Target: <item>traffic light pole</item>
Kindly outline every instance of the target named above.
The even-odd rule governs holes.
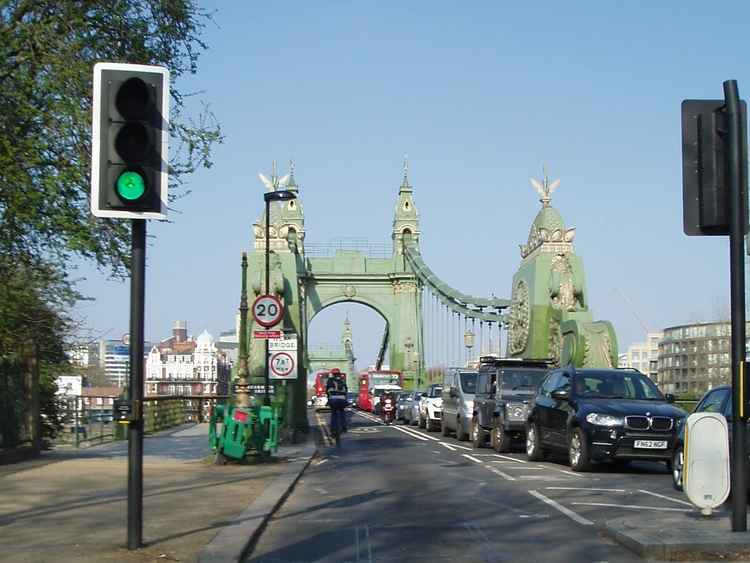
[[[127,542],[129,550],[137,549],[142,546],[143,498],[143,434],[144,354],[144,320],[146,219],[132,219],[131,259],[130,336],[130,374],[129,397],[132,411],[128,431],[128,510],[127,519],[128,523]]]
[[[742,392],[744,371],[739,368],[746,358],[744,247],[745,224],[748,220],[745,214],[745,203],[742,198],[747,196],[743,184],[747,182],[743,169],[741,152],[744,148],[744,135],[737,84],[735,79],[723,82],[726,108],[727,128],[726,146],[727,150],[727,181],[729,189],[731,315],[731,349],[733,412],[732,423],[732,473],[731,478],[732,500],[732,531],[747,531],[747,454],[746,435],[745,396]]]

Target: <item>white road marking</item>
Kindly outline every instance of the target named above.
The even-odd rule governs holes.
[[[494,454],[494,456],[495,456],[502,459],[513,461],[519,463],[525,464],[528,463],[526,460],[524,460],[513,458],[508,456],[504,456],[499,454]]]
[[[528,490],[529,493],[543,502],[556,509],[573,520],[584,525],[593,525],[593,522],[579,515],[573,511],[565,507],[535,490]]]
[[[452,451],[456,451],[456,448],[444,442],[439,442],[440,444],[441,445],[448,449]]]
[[[511,462],[503,460],[489,460],[489,463],[502,464],[506,465],[511,464]]]
[[[663,507],[654,507],[635,505],[626,505],[607,503],[572,502],[571,504],[576,505],[594,506],[605,507],[625,508],[643,510],[668,511],[671,512],[692,512],[692,509],[673,508]]]
[[[646,490],[638,489],[639,492],[657,497],[677,503],[688,506],[693,507],[691,503],[664,495],[657,493],[651,492]]]
[[[540,467],[532,467],[513,465],[506,464],[506,469],[523,470],[543,470],[546,468]]]
[[[440,441],[440,439],[429,435],[425,433],[415,430],[411,430],[414,432],[421,435],[434,441]]]
[[[475,462],[481,464],[483,464],[484,463],[480,460],[479,459],[467,454],[462,454],[462,456]]]
[[[516,478],[497,469],[496,468],[485,465],[484,467],[496,474],[507,480],[511,481],[515,481],[517,479]]]
[[[323,458],[325,459],[318,460],[315,464],[317,466],[321,465],[329,461],[327,458]]]
[[[545,489],[552,490],[560,490],[583,491],[610,492],[616,492],[623,493],[627,491],[624,489],[618,489],[596,488],[589,488],[567,487],[560,487],[550,486]]]
[[[453,444],[454,447],[470,451],[473,451],[473,448],[457,444]]]
[[[416,435],[400,427],[394,426],[393,428],[413,438],[415,438],[424,441],[428,441],[427,438],[421,437],[423,436]]]
[[[584,475],[570,471],[552,468],[553,470],[558,471],[565,474],[576,477],[581,478],[585,477]]]

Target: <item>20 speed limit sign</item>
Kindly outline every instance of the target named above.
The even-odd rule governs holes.
[[[296,379],[297,376],[295,359],[290,353],[282,351],[278,351],[270,354],[269,361],[269,379]]]
[[[282,319],[284,312],[281,301],[276,297],[272,295],[260,295],[254,301],[252,309],[254,320],[260,325],[267,328],[276,325]]]

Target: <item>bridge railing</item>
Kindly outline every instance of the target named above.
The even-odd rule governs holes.
[[[89,446],[126,438],[126,427],[115,423],[112,402],[114,397],[106,396],[62,397],[57,403],[57,412],[60,425],[57,434],[51,441],[55,445]],[[188,423],[197,423],[208,422],[211,411],[217,404],[226,404],[230,398],[227,394],[219,396],[148,396],[144,398],[144,433],[154,433]]]
[[[338,251],[354,251],[359,252],[370,258],[390,258],[393,253],[393,247],[391,242],[371,242],[365,239],[340,239],[321,243],[315,243],[305,242],[304,248],[306,257],[334,257]]]

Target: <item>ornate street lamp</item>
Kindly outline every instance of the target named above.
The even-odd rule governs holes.
[[[273,201],[287,201],[297,198],[295,192],[288,190],[272,190],[264,193],[265,209],[265,295],[271,295],[270,284],[270,251],[269,247],[270,231],[270,203]],[[268,361],[269,351],[269,343],[267,337],[265,340],[265,358],[264,381],[265,392],[264,401],[264,405],[271,405],[269,393],[269,365]]]
[[[475,334],[470,330],[472,329],[467,329],[464,334],[464,343],[468,353],[469,357],[467,363],[471,360],[471,350],[474,345]]]

